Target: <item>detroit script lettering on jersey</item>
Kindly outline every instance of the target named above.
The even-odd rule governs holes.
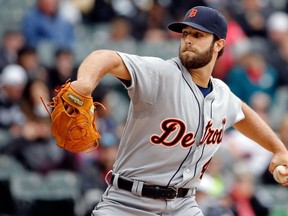
[[[188,148],[192,146],[195,142],[195,134],[192,132],[187,132],[187,128],[186,124],[182,120],[173,118],[169,118],[164,120],[161,124],[162,134],[158,135],[155,134],[150,137],[151,144],[161,144],[165,146],[170,147],[177,145],[179,143],[184,148]],[[213,120],[208,121],[207,126],[206,124],[204,134],[199,144],[204,144],[202,143],[211,144],[219,144],[222,142],[224,131],[224,127],[226,123],[225,117],[222,121],[222,128],[213,128]]]

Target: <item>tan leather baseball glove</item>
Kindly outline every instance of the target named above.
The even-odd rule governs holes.
[[[93,102],[93,98],[85,96],[76,91],[71,87],[71,82],[70,84],[69,79],[60,89],[56,89],[56,96],[52,98],[51,102],[46,105],[54,109],[50,113],[46,106],[45,106],[51,117],[51,125],[52,133],[56,140],[58,146],[67,150],[71,152],[89,152],[95,149],[99,146],[98,140],[101,136],[97,128],[95,120],[96,120],[96,111],[95,106],[100,105],[105,109],[103,105],[97,102]]]

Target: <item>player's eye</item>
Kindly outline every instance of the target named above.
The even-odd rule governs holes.
[[[183,31],[182,33],[182,37],[184,37],[188,35],[188,32],[187,31]]]
[[[199,38],[203,36],[201,33],[197,32],[196,32],[192,35],[196,38]]]

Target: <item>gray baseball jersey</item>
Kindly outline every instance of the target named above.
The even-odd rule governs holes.
[[[193,80],[191,76],[177,57],[166,61],[159,58],[149,57],[142,57],[122,53],[118,53],[127,67],[132,78],[131,85],[127,87],[128,93],[131,100],[127,121],[123,134],[113,172],[135,180],[144,181],[144,184],[190,188],[197,187],[214,154],[218,149],[222,141],[224,130],[245,117],[241,109],[241,102],[222,81],[211,77],[213,89],[205,98]]]

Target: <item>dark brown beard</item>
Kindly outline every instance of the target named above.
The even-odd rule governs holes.
[[[197,52],[199,51],[193,49],[184,48],[184,50],[181,50],[181,46],[180,44],[179,51],[179,58],[183,66],[187,69],[197,69],[206,66],[211,61],[213,54],[213,49],[214,43],[212,42],[209,48],[206,50],[202,52]],[[195,55],[196,56],[190,56],[187,54],[182,53],[187,50],[192,51],[194,51]]]

